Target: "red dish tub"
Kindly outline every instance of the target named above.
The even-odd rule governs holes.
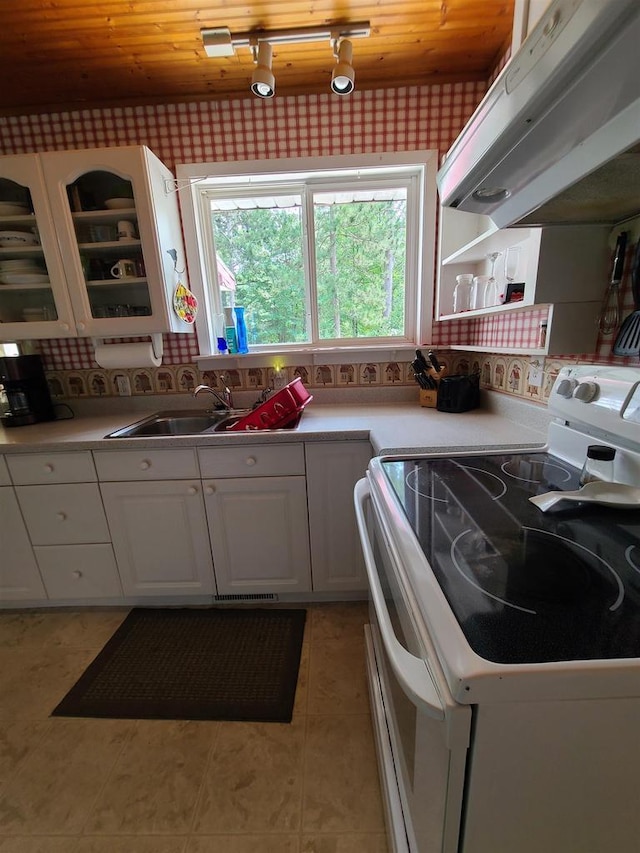
[[[241,417],[233,423],[225,427],[225,431],[244,431],[281,429],[294,427],[297,423],[305,406],[312,401],[313,397],[304,386],[301,379],[298,377],[291,382],[247,415]]]

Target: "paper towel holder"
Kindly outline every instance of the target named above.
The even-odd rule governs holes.
[[[163,339],[162,333],[150,333],[152,351],[155,358],[161,360],[164,354]],[[95,352],[95,349],[104,345],[105,340],[101,338],[93,338],[92,342]]]

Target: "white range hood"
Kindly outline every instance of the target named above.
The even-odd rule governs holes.
[[[499,228],[519,224],[533,225],[560,222],[591,222],[616,223],[640,213],[640,0],[554,0],[497,79],[446,156],[437,177],[442,205],[490,216]]]

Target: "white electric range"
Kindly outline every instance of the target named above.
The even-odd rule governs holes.
[[[640,847],[640,511],[563,501],[544,514],[528,500],[534,494],[579,488],[580,469],[590,443],[615,447],[614,480],[640,487],[640,369],[584,366],[562,369],[554,384],[548,405],[554,417],[545,449],[376,458],[356,488],[356,511],[371,591],[370,624],[366,630],[370,692],[392,850],[424,853],[630,853]]]

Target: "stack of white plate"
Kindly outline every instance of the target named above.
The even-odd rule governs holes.
[[[14,259],[10,260],[0,260],[0,283],[7,284],[21,285],[28,284],[45,284],[49,283],[49,277],[44,270],[42,266],[32,259]]]
[[[0,247],[9,248],[19,248],[27,246],[38,245],[38,240],[36,235],[29,231],[15,230],[6,230],[0,231]]]
[[[27,205],[15,202],[0,201],[0,216],[14,216],[29,215],[31,211]]]

